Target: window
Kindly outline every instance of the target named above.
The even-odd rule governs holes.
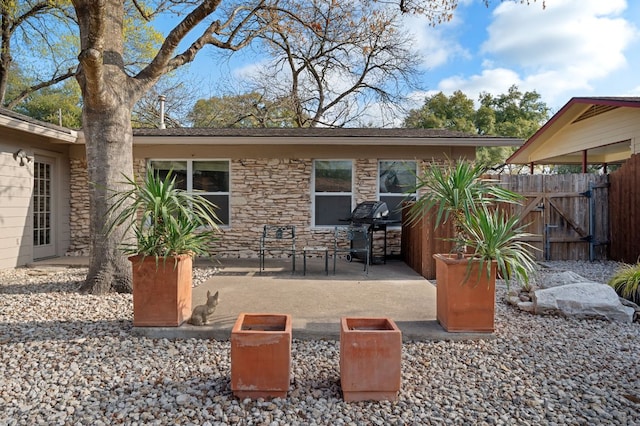
[[[314,226],[332,226],[346,223],[340,220],[349,217],[352,211],[353,165],[352,160],[314,160],[313,180],[312,184],[314,208]]]
[[[218,217],[223,225],[229,225],[230,221],[230,193],[229,189],[230,175],[230,168],[228,160],[152,160],[150,163],[151,167],[155,170],[164,178],[171,169],[176,179],[176,187],[191,192],[196,192],[213,203],[218,207],[216,211]]]
[[[394,161],[384,160],[379,162],[379,199],[387,204],[390,212],[389,219],[400,222],[402,218],[402,214],[401,209],[403,201],[415,200],[416,175],[417,169],[416,161]]]

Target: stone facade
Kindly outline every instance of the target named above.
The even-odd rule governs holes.
[[[87,169],[87,163],[85,158],[70,158],[70,244],[66,256],[88,256],[90,243],[90,211],[89,188],[89,181]],[[140,177],[145,170],[146,164],[145,159],[134,159],[134,175]]]
[[[290,224],[296,226],[296,246],[300,252],[304,246],[322,246],[333,247],[333,229],[314,229],[310,226],[312,214],[311,185],[312,166],[313,162],[311,158],[299,159],[251,159],[233,160],[231,166],[231,226],[223,230],[220,241],[216,242],[216,252],[221,257],[255,258],[259,249],[259,238],[265,224]],[[355,203],[375,199],[377,188],[377,169],[378,165],[376,160],[356,160],[354,168],[356,184]],[[388,240],[388,253],[400,254],[400,231],[389,231]],[[377,237],[376,245],[382,246],[382,240]],[[272,256],[279,257],[279,252],[273,251]]]
[[[89,238],[90,220],[89,183],[86,159],[70,158],[70,243],[67,255],[80,256],[88,256],[89,252],[90,236]]]
[[[256,258],[259,248],[259,240],[264,224],[290,224],[296,226],[296,246],[300,253],[305,245],[333,247],[333,230],[326,228],[311,229],[312,210],[311,181],[313,162],[311,158],[282,159],[263,158],[259,159],[232,159],[230,166],[230,195],[231,217],[229,226],[222,227],[220,239],[212,245],[218,257]],[[71,163],[71,243],[68,255],[88,255],[89,237],[89,187],[85,160],[72,158]],[[358,159],[354,161],[355,203],[377,199],[378,163],[377,159]],[[400,255],[400,229],[390,229],[387,234],[387,255]],[[144,172],[146,159],[134,159],[135,176],[141,176]],[[374,253],[381,253],[383,244],[382,233],[374,233]],[[278,257],[279,253],[273,252],[272,257]]]

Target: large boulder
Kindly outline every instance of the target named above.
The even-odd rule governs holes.
[[[535,290],[532,297],[535,314],[560,314],[568,317],[585,318],[597,318],[630,323],[634,318],[634,308],[623,305],[615,291],[609,286],[605,284],[592,282],[582,282]]]
[[[544,274],[544,279],[539,280],[537,284],[539,288],[550,288],[554,287],[563,286],[569,284],[584,282],[590,281],[587,279],[572,271],[554,271],[552,272],[548,272]]]

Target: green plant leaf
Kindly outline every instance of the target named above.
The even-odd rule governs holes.
[[[608,283],[616,292],[620,296],[637,304],[640,304],[640,262],[633,265],[623,265],[616,271]]]
[[[108,217],[106,233],[111,233],[116,227],[124,226],[127,231],[133,229],[134,242],[124,241],[121,247],[124,253],[166,258],[170,256],[185,254],[200,256],[207,256],[210,252],[212,244],[219,234],[219,221],[215,212],[217,207],[204,197],[175,187],[175,178],[171,171],[163,179],[149,167],[143,182],[138,184],[134,179],[125,176],[125,184],[129,189],[122,191],[114,191],[110,199],[112,204],[107,213]]]

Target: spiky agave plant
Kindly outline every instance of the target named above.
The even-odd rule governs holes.
[[[640,262],[633,265],[623,265],[616,271],[608,283],[616,292],[620,296],[637,304],[640,304]]]
[[[410,222],[416,221],[426,215],[435,213],[436,218],[435,227],[452,219],[455,232],[454,250],[461,259],[466,251],[465,244],[466,239],[464,222],[469,214],[474,214],[482,205],[494,205],[500,203],[520,203],[522,199],[521,195],[502,187],[493,180],[482,178],[487,169],[481,164],[463,160],[449,161],[443,165],[434,164],[426,168],[417,178],[418,182],[415,191],[422,193],[411,207],[409,213]]]
[[[122,242],[122,249],[125,254],[138,254],[144,257],[151,256],[161,258],[184,254],[195,256],[208,256],[210,244],[216,239],[219,232],[218,219],[215,212],[216,206],[202,196],[177,188],[175,184],[176,180],[171,171],[163,179],[149,167],[143,182],[139,183],[129,177],[125,177],[129,189],[112,193],[113,204],[108,211],[107,232],[111,232],[116,226],[125,226],[126,230],[133,229],[134,242]]]
[[[525,231],[526,225],[520,223],[519,217],[513,215],[509,216],[504,211],[483,205],[473,212],[467,211],[462,225],[464,237],[463,243],[466,245],[470,258],[479,263],[478,275],[485,271],[488,277],[491,273],[492,263],[495,262],[497,271],[505,280],[508,288],[511,278],[527,285],[531,273],[535,270],[536,265],[533,253],[539,249],[522,240],[533,235]],[[471,271],[471,262],[467,270],[467,279]]]

